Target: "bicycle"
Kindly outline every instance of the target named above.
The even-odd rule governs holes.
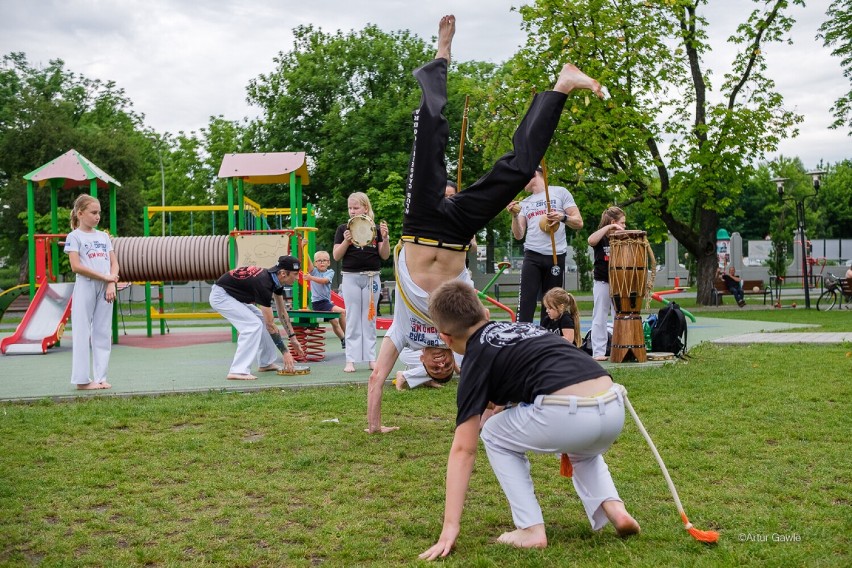
[[[826,288],[817,301],[817,309],[820,311],[828,311],[832,309],[840,302],[838,308],[843,307],[850,307],[848,304],[852,303],[852,291],[849,291],[848,279],[840,279],[834,275],[829,273],[825,277]]]

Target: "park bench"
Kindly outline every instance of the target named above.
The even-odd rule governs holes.
[[[774,295],[771,287],[765,285],[762,280],[751,280],[743,279],[742,284],[743,293],[745,296],[754,295],[762,295],[764,306],[768,295],[771,305],[774,301]],[[721,305],[723,300],[723,296],[727,295],[731,295],[726,286],[723,280],[719,277],[714,284],[713,297],[715,305]]]

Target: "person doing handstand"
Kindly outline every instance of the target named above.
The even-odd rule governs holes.
[[[491,322],[474,289],[464,282],[454,281],[442,285],[431,295],[430,312],[443,340],[454,352],[464,355],[457,397],[456,428],[447,465],[446,494],[443,528],[438,542],[420,555],[421,559],[431,560],[449,555],[458,537],[463,507],[477,452],[478,436],[483,441],[488,459],[509,502],[516,530],[502,534],[496,541],[522,548],[545,548],[547,541],[542,512],[535,495],[527,452],[566,454],[573,469],[573,483],[593,529],[600,530],[610,521],[620,537],[639,533],[640,526],[627,511],[617,491],[602,455],[620,435],[624,421],[624,389],[593,359],[563,339],[532,323]],[[481,423],[481,417],[490,406],[506,407]]]
[[[601,85],[570,64],[564,65],[553,89],[536,95],[513,137],[514,150],[500,157],[491,170],[469,187],[450,198],[445,197],[447,183],[445,153],[449,132],[448,122],[442,113],[447,101],[447,73],[455,27],[455,16],[447,15],[440,20],[436,58],[413,72],[422,90],[420,105],[413,113],[414,139],[405,194],[402,243],[395,248],[396,286],[396,307],[405,304],[418,320],[434,328],[428,315],[428,295],[444,282],[458,279],[473,284],[465,266],[466,253],[475,234],[502,211],[529,182],[544,155],[559,121],[568,94],[577,89],[589,89],[602,98]],[[368,433],[396,431],[381,424],[381,404],[382,388],[399,354],[399,347],[386,337],[382,344],[375,368],[370,376],[368,391]],[[410,335],[412,321],[398,317],[396,312],[392,326],[405,326],[402,335]]]

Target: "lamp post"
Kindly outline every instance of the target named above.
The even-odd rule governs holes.
[[[162,140],[158,137],[153,139],[155,142],[155,150],[156,150],[159,162],[161,175],[161,206],[165,209],[165,189],[164,168],[160,148]],[[165,236],[165,211],[161,211],[161,230],[162,236]]]
[[[827,172],[820,170],[814,170],[807,173],[812,176],[813,184],[813,192],[785,197],[784,185],[788,178],[776,178],[772,179],[776,184],[779,198],[782,202],[787,201],[791,201],[795,202],[798,228],[799,232],[802,252],[802,274],[805,297],[805,308],[810,310],[810,298],[808,276],[807,247],[805,235],[805,216],[804,205],[806,198],[817,196],[820,186],[820,177]]]

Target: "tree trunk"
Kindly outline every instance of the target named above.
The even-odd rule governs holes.
[[[484,273],[491,274],[495,272],[494,267],[494,232],[492,228],[488,227],[486,230],[486,265]]]
[[[697,293],[696,300],[699,305],[713,305],[713,291],[715,284],[716,271],[718,264],[716,252],[716,233],[718,229],[719,217],[717,212],[707,209],[702,209],[700,216],[698,240],[698,249],[695,253],[697,262]]]

